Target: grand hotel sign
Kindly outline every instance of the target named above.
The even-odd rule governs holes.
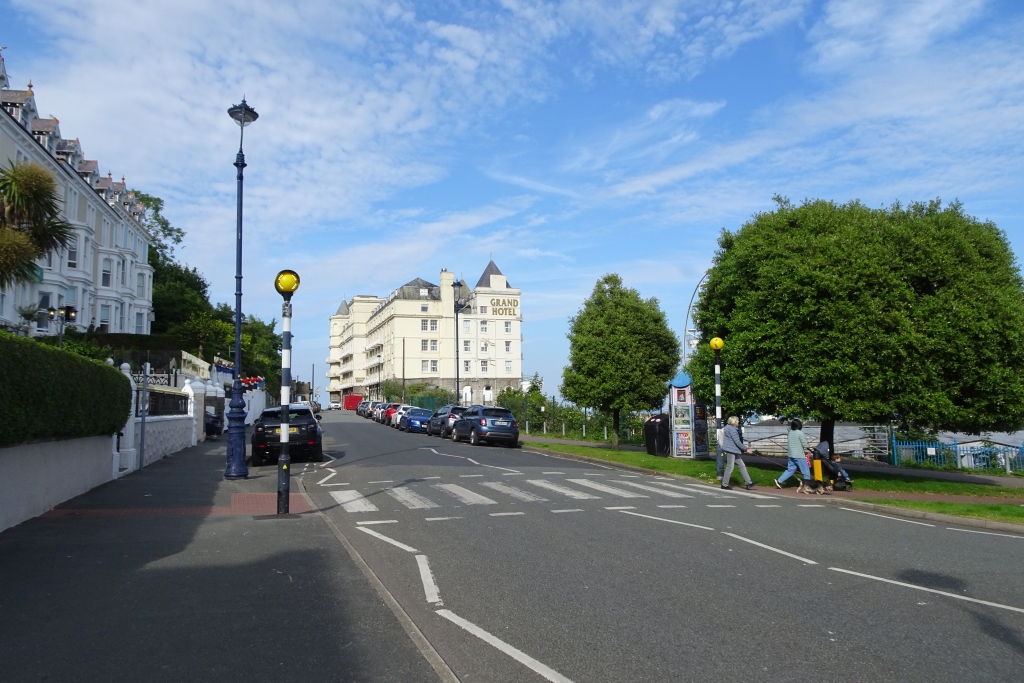
[[[514,317],[519,315],[519,301],[515,299],[490,298],[491,314],[498,316],[505,315]]]

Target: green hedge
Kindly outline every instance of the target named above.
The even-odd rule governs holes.
[[[23,338],[4,333],[0,337],[0,377],[3,384],[0,394],[0,448],[37,440],[66,439],[115,434],[125,425],[131,405],[132,393],[128,379],[118,370],[101,362],[88,359]]]

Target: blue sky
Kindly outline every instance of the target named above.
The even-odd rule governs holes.
[[[0,43],[15,87],[32,78],[41,112],[58,116],[65,137],[79,137],[87,155],[135,187],[165,198],[168,218],[189,233],[178,257],[206,273],[216,300],[229,301],[233,291],[234,169],[237,130],[224,111],[244,94],[261,116],[247,132],[245,310],[265,318],[280,316],[272,275],[287,266],[304,276],[296,302],[296,369],[303,380],[314,362],[322,385],[327,353],[327,318],[345,295],[386,292],[418,276],[434,281],[443,266],[475,282],[491,255],[523,296],[525,374],[541,373],[548,393],[556,391],[566,359],[568,321],[601,275],[615,271],[645,296],[657,297],[680,336],[691,291],[710,263],[720,229],[735,230],[757,212],[772,209],[772,195],[862,201],[872,206],[942,197],[1005,229],[1017,254],[1024,250],[1024,6],[1001,0],[703,0],[435,2],[217,2],[136,3],[0,0]]]

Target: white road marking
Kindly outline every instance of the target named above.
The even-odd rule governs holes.
[[[378,508],[364,497],[359,491],[353,490],[347,490],[343,491],[336,491],[330,492],[331,497],[342,506],[345,511],[350,512],[377,512]]]
[[[822,504],[821,504],[798,504],[799,507],[812,508],[822,508],[826,506]]]
[[[714,531],[714,529],[709,527],[670,519],[651,516],[639,513],[631,512],[623,510],[622,513],[624,514],[636,516],[654,520],[667,522],[701,529],[710,531]]]
[[[684,508],[688,507],[685,505],[659,505],[656,507],[663,509],[667,509]]]
[[[707,507],[712,508],[733,508],[737,507],[735,505],[723,504],[708,504]]]
[[[415,553],[418,552],[416,549],[388,537],[364,526],[357,526],[358,529],[368,534],[406,551]]]
[[[648,498],[648,495],[640,494],[614,487],[594,481],[582,479],[569,479],[566,481],[579,485],[625,498]]]
[[[583,473],[584,476],[605,476],[604,474],[596,473]]]
[[[992,535],[1011,538],[1020,539],[1024,539],[1024,536],[1019,536],[1011,534],[1005,534],[972,530],[956,528],[951,528],[947,527],[947,530],[957,531],[964,532],[988,535]]]
[[[547,500],[531,493],[499,482],[480,482],[481,485],[503,493],[518,500],[525,502],[542,502]]]
[[[425,480],[429,480],[440,479],[443,477],[437,476],[433,476],[429,477],[424,477],[423,479]]]
[[[612,482],[627,485],[642,490],[658,493],[667,497],[676,498],[694,498],[691,495],[667,490],[660,488],[634,482],[620,481],[614,481]]]
[[[425,518],[425,521],[440,521],[460,519],[463,517],[456,516],[454,517],[433,517]]]
[[[620,476],[628,478],[638,478],[641,476],[639,475],[631,475],[621,474],[623,475],[618,475]]]
[[[386,483],[393,483],[393,480],[382,480],[380,481],[372,481],[368,482],[369,484]]]
[[[458,485],[452,484],[436,484],[435,487],[448,493],[456,498],[461,502],[468,505],[486,505],[497,504],[497,502]]]
[[[505,473],[504,476],[514,476],[521,475],[524,473],[520,472],[507,472],[509,473]]]
[[[439,595],[439,590],[429,566],[427,557],[421,554],[416,556],[416,559],[427,602],[433,604],[443,604]]]
[[[460,475],[459,474],[460,478],[477,477],[482,477],[485,475],[479,474],[472,474],[468,475]]]
[[[606,507],[603,509],[610,510],[627,510],[638,509],[634,506],[613,506],[611,507]]]
[[[777,508],[782,507],[781,505],[771,504],[757,504],[759,505],[755,505],[755,507],[762,508]]]
[[[345,486],[350,485],[349,483],[345,482],[343,483],[337,483],[323,484],[322,486],[326,487],[337,486]]]
[[[1007,610],[1024,613],[1024,609],[982,600],[935,589],[928,588],[911,584],[835,567],[829,567],[830,570],[882,582],[931,593],[941,595],[952,598]]]
[[[549,475],[553,474],[564,475],[565,473],[566,472],[552,471],[544,471],[546,472],[542,472],[542,474]]]
[[[489,516],[514,516],[525,515],[525,512],[502,512],[498,513],[489,513]]]
[[[555,510],[551,510],[552,513],[560,513],[577,512],[581,512],[586,510],[580,509],[557,509]]]
[[[385,492],[409,509],[427,509],[439,507],[438,505],[407,487],[401,486],[386,489]]]
[[[326,477],[318,482],[316,483],[319,485],[323,485],[325,482],[334,477],[337,476],[338,472],[334,471]]]
[[[444,456],[467,460],[472,463],[479,466],[502,470],[513,473],[520,474],[522,473],[513,469],[484,464],[477,461],[470,457],[449,454],[441,453],[430,447],[420,447],[421,450],[430,450],[436,454]]]
[[[561,674],[494,636],[472,623],[456,615],[449,610],[443,609],[436,613],[452,622],[468,632],[506,654],[552,683],[572,683],[572,681]]]
[[[726,535],[771,551],[796,559],[810,565],[816,565],[817,562],[802,557],[762,543],[728,532],[720,532]]]
[[[901,518],[884,515],[866,511],[839,507],[842,510],[860,513],[892,520],[915,524],[930,527],[934,527],[935,525]]]
[[[397,523],[399,520],[367,520],[355,522],[358,525],[369,525],[384,524]]]
[[[733,497],[729,494],[721,493],[709,490],[705,490],[699,487],[693,487],[683,486],[662,481],[660,485],[669,487],[673,489],[696,493],[702,495],[723,498],[728,498]]]
[[[527,480],[527,483],[559,493],[569,498],[582,500],[587,499],[598,499],[599,497],[546,481],[547,480]]]

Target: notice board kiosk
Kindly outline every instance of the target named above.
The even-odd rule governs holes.
[[[672,441],[672,457],[705,459],[710,457],[708,439],[708,417],[706,407],[695,403],[692,391],[692,380],[686,372],[680,372],[672,381],[669,388],[669,413],[671,417]]]

